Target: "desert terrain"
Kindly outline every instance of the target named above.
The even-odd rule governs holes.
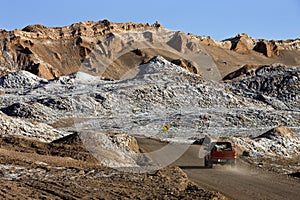
[[[219,42],[208,36],[198,36],[178,31],[169,31],[157,22],[153,24],[117,23],[104,20],[97,22],[82,22],[63,27],[52,28],[41,25],[32,25],[12,31],[0,30],[0,198],[5,199],[299,199],[300,173],[299,153],[300,149],[300,67],[300,39],[272,40],[256,39],[244,33]],[[237,166],[232,167],[215,165],[211,170],[204,167],[203,157],[207,153],[203,145],[207,138],[231,142],[238,153]]]

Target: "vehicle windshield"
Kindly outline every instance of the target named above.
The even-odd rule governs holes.
[[[225,142],[219,142],[215,143],[215,144],[213,148],[213,150],[218,151],[232,151],[232,148],[231,143]]]

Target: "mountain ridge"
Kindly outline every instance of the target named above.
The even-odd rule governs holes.
[[[197,36],[179,31],[169,31],[157,22],[151,25],[149,23],[143,24],[139,24],[131,22],[125,23],[116,23],[105,20],[95,22],[89,21],[77,23],[66,26],[53,28],[38,24],[34,25],[29,25],[21,30],[17,29],[10,31],[0,30],[0,75],[4,75],[8,73],[20,70],[25,70],[42,77],[50,80],[79,71],[82,64],[90,55],[97,45],[102,45],[105,51],[105,57],[111,58],[126,48],[126,44],[115,36],[119,34],[126,34],[132,31],[139,31],[150,44],[164,44],[163,49],[168,48],[165,52],[152,47],[148,49],[135,49],[137,51],[127,52],[123,59],[118,57],[113,61],[118,65],[105,74],[106,78],[117,79],[120,77],[113,75],[122,69],[122,67],[130,69],[131,65],[138,65],[157,55],[162,55],[170,61],[181,59],[176,53],[184,55],[188,52],[195,52],[199,51],[199,45],[203,46],[216,64],[222,76],[223,77],[247,64],[268,64],[281,63],[286,65],[299,66],[300,62],[298,58],[300,54],[300,39],[288,40],[272,40],[256,39],[252,38],[246,34],[239,34],[234,37],[220,41],[215,40],[208,36]],[[197,74],[202,73],[191,64],[190,67],[185,67]],[[184,63],[193,62],[187,59],[176,63],[184,67]],[[169,37],[167,41],[162,41],[162,37]],[[170,53],[171,47],[175,54]],[[131,61],[127,61],[129,56]]]

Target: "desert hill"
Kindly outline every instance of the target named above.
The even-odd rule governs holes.
[[[114,23],[107,20],[95,22],[90,21],[78,23],[63,27],[58,27],[52,28],[41,25],[30,25],[20,30],[8,31],[0,30],[0,74],[2,75],[22,69],[33,73],[43,78],[52,79],[65,75],[71,74],[80,70],[103,75],[105,77],[111,79],[120,79],[122,75],[133,67],[146,62],[154,56],[159,55],[176,64],[182,66],[192,72],[199,74],[210,71],[215,67],[210,65],[217,65],[222,77],[238,69],[247,64],[264,65],[269,65],[275,63],[281,63],[287,65],[299,66],[300,46],[300,39],[281,41],[271,41],[260,39],[254,39],[246,34],[238,34],[237,36],[222,41],[218,41],[206,36],[197,36],[190,34],[186,34],[180,31],[176,32],[170,31],[166,29],[157,22],[153,24],[119,23]],[[98,69],[94,64],[110,67],[104,67],[103,71]],[[212,61],[203,58],[206,54],[212,57]],[[104,60],[108,60],[106,64]],[[86,70],[82,70],[83,66]]]

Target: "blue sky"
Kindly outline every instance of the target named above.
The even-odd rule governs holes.
[[[111,0],[102,1],[92,0],[79,1],[73,0],[50,0],[52,1],[30,0],[25,1],[19,0],[1,0],[0,25],[0,29],[12,30],[16,28],[21,29],[29,24],[43,24],[47,26],[62,26],[71,24],[77,22],[90,20],[95,21],[106,19],[116,22],[129,22],[127,21],[146,23],[146,22],[153,23],[157,20],[165,27],[172,30],[180,30],[198,35],[208,35],[219,40],[234,36],[238,33],[246,33],[255,38],[276,39],[300,38],[300,0],[250,0],[246,1],[238,0],[205,0],[207,1],[196,0],[188,1],[150,0],[146,1],[140,0],[125,0],[121,1]]]

